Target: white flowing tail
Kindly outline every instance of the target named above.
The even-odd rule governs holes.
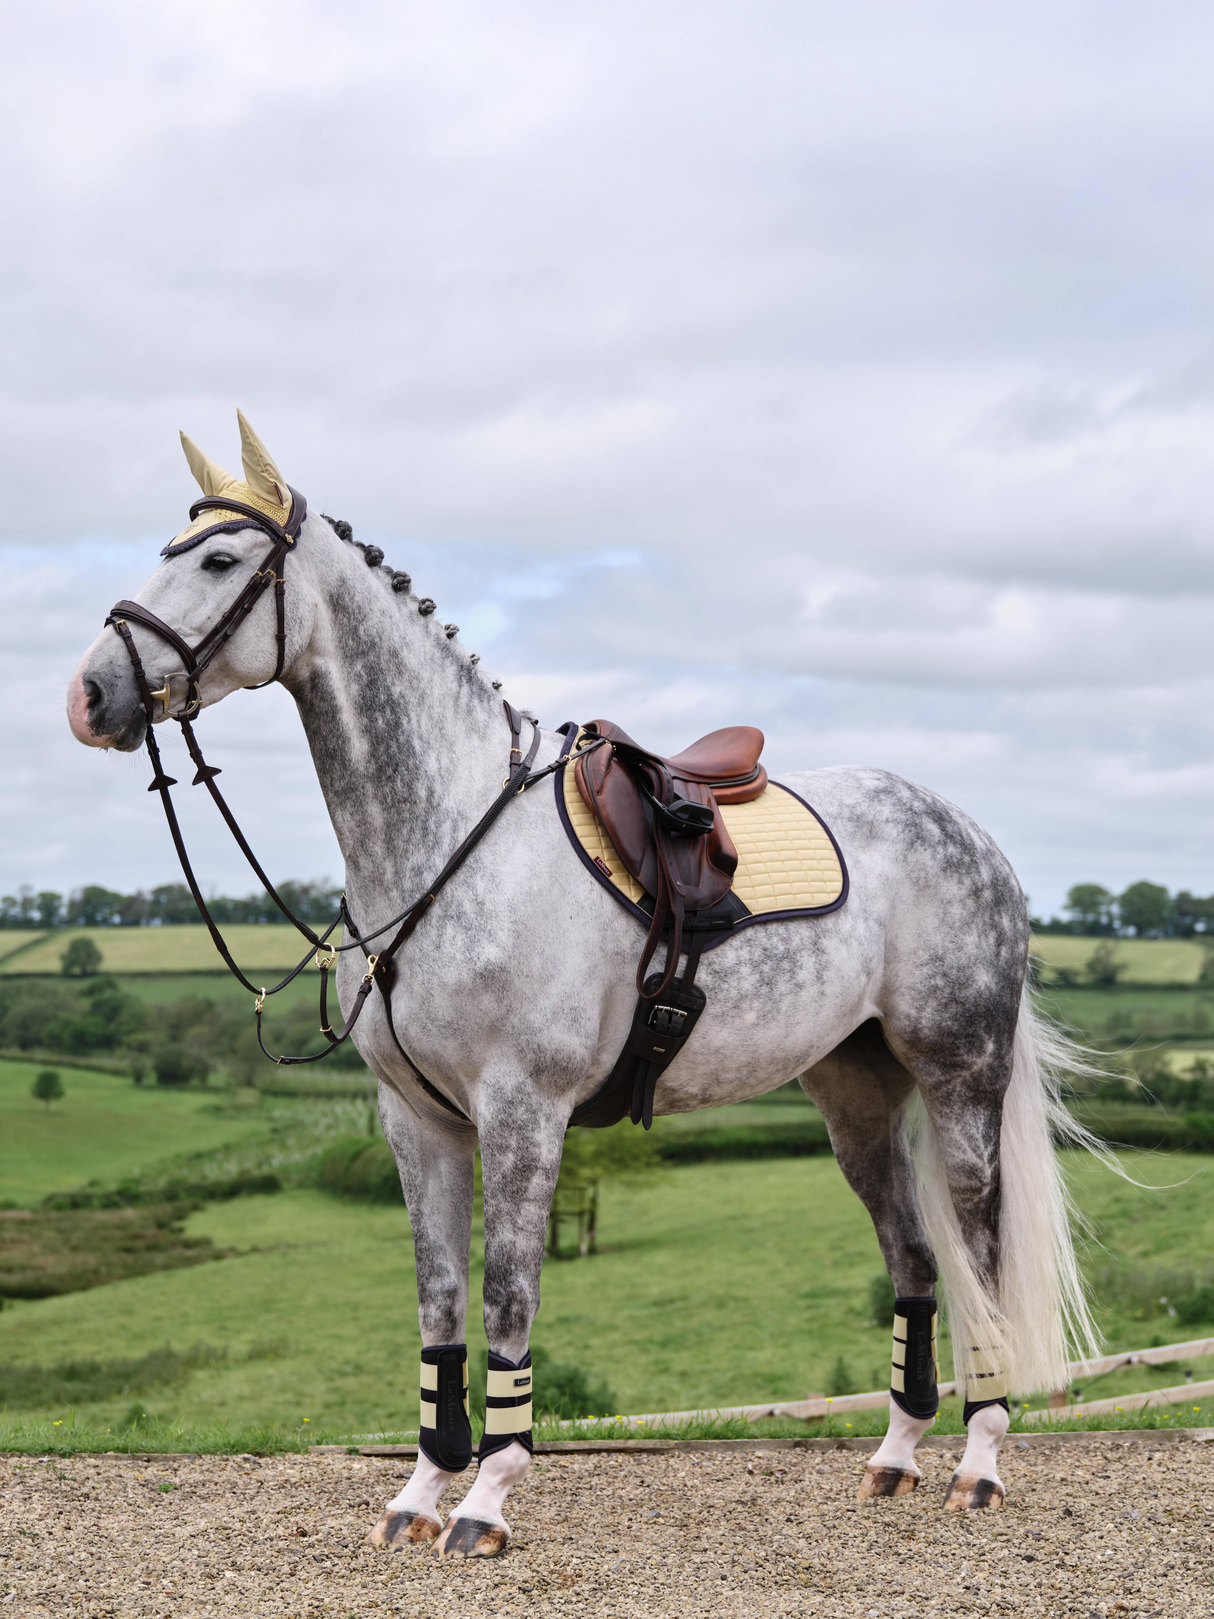
[[[983,1284],[964,1241],[949,1190],[943,1154],[932,1121],[919,1099],[914,1107],[912,1138],[924,1221],[940,1270],[953,1348],[954,1373],[959,1383],[976,1369],[1006,1371],[1008,1393],[1024,1394],[1067,1387],[1070,1360],[1097,1356],[1100,1348],[1074,1246],[1072,1228],[1077,1218],[1055,1149],[1057,1145],[1084,1147],[1121,1172],[1110,1150],[1074,1119],[1060,1098],[1066,1075],[1094,1072],[1078,1047],[1037,1012],[1025,987],[1015,1039],[1012,1076],[1003,1107],[1000,1159],[1001,1192],[999,1283],[997,1299]]]

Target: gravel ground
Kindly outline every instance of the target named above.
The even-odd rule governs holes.
[[[1003,1472],[1009,1495],[1003,1512],[951,1516],[939,1506],[957,1451],[924,1452],[924,1483],[914,1496],[859,1507],[853,1496],[866,1459],[854,1450],[542,1457],[509,1505],[516,1540],[504,1558],[490,1562],[437,1563],[426,1550],[388,1551],[366,1545],[364,1537],[411,1465],[399,1459],[322,1455],[264,1458],[0,1457],[0,1607],[16,1615],[266,1615],[358,1619],[386,1614],[432,1619],[542,1614],[638,1616],[898,1616],[969,1613],[1179,1616],[1214,1614],[1214,1445],[1145,1439],[1007,1447]]]

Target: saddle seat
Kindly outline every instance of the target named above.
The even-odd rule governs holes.
[[[679,753],[662,760],[673,777],[709,784],[718,802],[734,803],[747,801],[760,795],[767,785],[766,771],[759,762],[765,739],[761,731],[751,726],[735,726],[719,729],[707,734]]]

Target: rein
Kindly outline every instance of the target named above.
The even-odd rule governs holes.
[[[503,703],[511,732],[510,768],[498,795],[418,899],[388,922],[363,935],[356,927],[343,896],[336,917],[320,935],[293,914],[267,877],[214,781],[220,770],[206,763],[190,722],[200,710],[199,679],[272,583],[275,588],[277,657],[274,675],[248,690],[260,689],[282,677],[285,659],[285,561],[296,541],[307,510],[305,498],[292,489],[292,509],[284,526],[253,507],[224,497],[210,497],[196,502],[190,509],[191,521],[204,509],[235,510],[274,541],[271,549],[230,607],[194,647],[148,609],[130,600],[119,601],[105,619],[122,639],[130,660],[146,718],[145,741],[154,772],[148,791],[160,794],[168,826],[187,884],[224,964],[254,999],[258,1043],[265,1056],[278,1065],[298,1065],[322,1059],[348,1039],[375,984],[379,984],[393,1039],[425,1090],[449,1110],[464,1115],[428,1081],[402,1047],[391,1018],[390,989],[395,974],[395,958],[442,890],[464,863],[514,796],[570,762],[567,754],[536,773],[531,772],[542,732],[533,719],[533,738],[525,758],[521,750],[523,716],[507,701]],[[155,703],[163,704],[165,715],[178,721],[191,759],[197,768],[192,785],[205,785],[235,840],[273,904],[311,945],[299,963],[273,988],[258,988],[239,969],[198,887],[169,790],[178,782],[165,773],[154,731]],[[271,1055],[262,1039],[262,1012],[267,998],[286,988],[314,958],[321,975],[319,992],[320,1032],[330,1041],[323,1052],[301,1057]],[[333,1033],[327,1011],[328,974],[339,955],[353,949],[363,950],[367,965],[353,1008],[339,1033]],[[134,623],[153,632],[175,649],[186,668],[164,678],[164,686],[152,691],[129,625]],[[184,710],[170,717],[171,681],[184,674],[187,683]],[[343,924],[353,936],[351,943],[335,945],[328,942],[338,926]],[[394,936],[378,954],[365,947],[395,927]]]

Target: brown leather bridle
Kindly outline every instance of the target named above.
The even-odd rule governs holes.
[[[291,489],[292,507],[285,526],[252,506],[220,496],[203,498],[190,508],[191,521],[208,508],[240,514],[240,527],[258,527],[272,539],[272,547],[233,603],[194,647],[147,608],[127,599],[116,603],[105,621],[121,637],[131,662],[146,718],[145,740],[155,773],[147,791],[158,791],[182,870],[199,911],[224,962],[243,987],[254,995],[258,1042],[264,1054],[277,1064],[290,1065],[319,1061],[349,1037],[375,983],[379,984],[392,1037],[425,1091],[449,1111],[464,1117],[461,1110],[428,1081],[401,1044],[392,1021],[390,995],[395,957],[442,890],[508,804],[523,789],[569,763],[565,756],[532,775],[541,732],[534,719],[532,742],[525,758],[520,748],[524,716],[506,700],[504,706],[511,733],[510,766],[502,791],[420,897],[400,914],[368,934],[358,932],[342,895],[338,915],[320,935],[293,914],[262,869],[214,780],[221,770],[206,763],[191,724],[201,706],[198,680],[272,583],[276,594],[277,654],[274,675],[250,689],[260,689],[282,677],[285,661],[285,563],[298,537],[308,507],[303,496]],[[280,982],[269,989],[252,985],[234,960],[206,904],[191,865],[169,789],[178,783],[164,772],[154,728],[156,702],[179,724],[196,771],[192,785],[205,785],[248,862],[277,909],[311,944],[305,956]],[[321,974],[319,1001],[321,1032],[330,1042],[323,1052],[301,1057],[274,1056],[264,1047],[261,1018],[266,999],[287,987],[314,958]],[[327,978],[340,953],[361,949],[368,963],[351,1012],[339,1034],[330,1029],[327,1012]],[[129,626],[131,622],[151,631],[176,650],[186,667],[153,692]],[[170,681],[184,673],[187,683],[184,709],[171,716]],[[366,945],[395,928],[393,938],[379,953],[371,953]],[[342,923],[352,937],[349,943],[330,945],[329,938]]]
[[[105,622],[117,629],[130,655],[150,731],[153,720],[155,700],[162,702],[167,714],[172,702],[170,682],[184,672],[188,690],[182,714],[189,720],[201,709],[198,680],[268,589],[274,585],[277,628],[277,654],[274,674],[253,689],[259,689],[281,678],[285,657],[285,563],[307,515],[307,502],[299,492],[289,488],[292,504],[286,524],[282,525],[251,505],[221,496],[204,497],[190,507],[191,522],[207,509],[235,512],[244,520],[240,525],[262,529],[274,543],[237,598],[193,648],[176,631],[142,605],[127,599],[117,602]],[[128,620],[152,631],[174,648],[184,663],[184,670],[166,677],[163,689],[151,691],[128,627]],[[171,545],[164,554],[174,555]]]

